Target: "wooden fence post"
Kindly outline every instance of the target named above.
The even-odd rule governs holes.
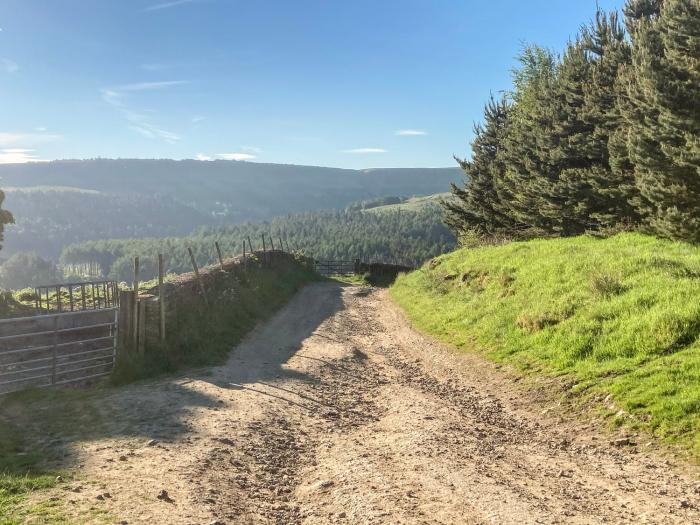
[[[165,327],[166,315],[165,289],[164,280],[164,259],[163,254],[158,254],[158,270],[159,274],[158,289],[159,311],[160,330],[159,331],[161,341],[165,341],[166,335]]]
[[[244,271],[247,267],[246,250],[245,238],[243,241],[243,263]]]
[[[119,310],[118,339],[127,350],[133,350],[133,343],[134,339],[133,332],[135,331],[134,322],[136,316],[134,315],[135,301],[135,293],[131,290],[121,290],[119,300]]]
[[[137,325],[137,351],[142,354],[145,353],[146,345],[146,299],[138,299],[137,302],[138,324]]]
[[[215,241],[215,245],[221,270],[224,271],[224,262],[222,257],[222,253],[218,241]]]
[[[263,232],[262,236],[263,250],[263,264],[266,264],[267,258],[266,249],[266,245],[265,236]]]
[[[188,250],[196,279],[199,285],[205,303],[208,307],[209,305],[205,289],[199,273],[199,271],[192,249],[188,247]]]
[[[134,295],[133,300],[134,302],[132,316],[133,314],[133,332],[132,336],[134,349],[138,349],[138,336],[139,316],[138,307],[140,263],[138,255],[134,259],[134,274],[133,285]],[[93,302],[94,300],[94,285],[93,287]]]

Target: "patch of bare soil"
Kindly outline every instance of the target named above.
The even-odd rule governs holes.
[[[459,355],[411,329],[383,291],[320,282],[304,289],[290,304],[234,351],[227,365],[187,378],[171,379],[114,390],[98,403],[106,426],[100,436],[72,447],[66,458],[79,464],[82,481],[69,483],[57,492],[76,509],[91,507],[108,510],[119,524],[347,524],[700,523],[700,487],[694,470],[671,463],[652,450],[627,438],[611,444],[612,438],[590,424],[551,416],[536,395],[497,367],[471,355]]]

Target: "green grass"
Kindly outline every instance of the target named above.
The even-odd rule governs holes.
[[[416,212],[420,211],[427,206],[438,206],[443,199],[450,197],[451,193],[438,193],[430,195],[410,198],[399,204],[393,204],[373,207],[364,211],[368,213],[384,213],[400,211],[412,212]]]
[[[93,433],[99,434],[102,420],[95,406],[95,399],[100,389],[80,389],[54,390],[36,389],[5,395],[0,398],[0,525],[17,525],[23,523],[48,524],[67,524],[112,522],[103,509],[75,512],[62,497],[49,499],[47,495],[41,493],[73,480],[73,474],[59,466],[63,458],[65,444],[76,439],[86,439]]]
[[[415,272],[400,277],[391,289],[392,296],[406,311],[416,326],[461,349],[482,351],[489,359],[514,365],[529,373],[563,376],[574,383],[573,392],[583,395],[608,393],[624,411],[614,422],[647,430],[666,441],[678,443],[690,449],[696,459],[700,459],[700,269],[700,248],[686,244],[661,240],[639,234],[626,233],[606,239],[587,237],[519,242],[501,246],[463,249],[437,258]]]
[[[369,272],[362,274],[355,274],[339,276],[334,276],[328,279],[345,284],[357,286],[369,286],[383,288],[388,288],[394,281],[396,277],[392,274],[373,274]]]
[[[6,420],[0,420],[0,525],[12,525],[24,523],[26,518],[33,515],[38,521],[47,516],[45,509],[32,506],[26,506],[26,501],[30,494],[36,491],[54,487],[57,483],[57,472],[47,472],[38,466],[43,458],[40,454],[25,450],[22,437],[17,427]],[[53,508],[51,514],[56,514]]]

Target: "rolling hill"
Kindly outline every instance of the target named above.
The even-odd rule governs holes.
[[[5,206],[14,213],[17,224],[6,229],[3,257],[21,251],[35,251],[45,257],[56,258],[64,245],[77,241],[107,238],[135,238],[149,236],[184,235],[200,227],[266,220],[279,216],[311,210],[341,209],[356,201],[391,195],[426,195],[446,190],[451,182],[459,180],[462,172],[457,168],[398,168],[355,170],[335,168],[226,161],[108,159],[66,160],[38,163],[0,165],[0,188],[9,189]]]

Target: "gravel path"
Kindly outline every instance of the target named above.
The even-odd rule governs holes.
[[[523,387],[516,378],[475,356],[458,355],[412,330],[382,290],[318,283],[306,287],[291,303],[238,347],[226,365],[191,377],[165,380],[112,391],[100,404],[109,427],[102,438],[84,443],[70,454],[81,464],[82,480],[61,489],[74,508],[97,507],[130,524],[361,524],[700,523],[700,485],[692,469],[673,464],[645,444],[610,443],[616,437],[596,431],[594,423],[570,420],[543,404],[543,396]]]

